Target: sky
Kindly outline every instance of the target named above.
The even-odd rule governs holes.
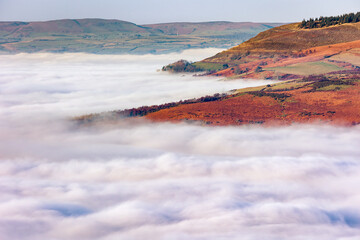
[[[71,18],[71,19],[90,18],[118,19],[133,22],[137,24],[172,22],[178,22],[227,21],[242,22],[246,21],[259,22],[295,22],[300,21],[304,18],[334,15],[360,11],[360,0],[250,0],[184,0],[180,1],[176,0],[67,0],[0,0],[0,21],[40,21]]]

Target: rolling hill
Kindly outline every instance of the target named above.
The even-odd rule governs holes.
[[[237,90],[224,95],[220,94],[155,106],[151,106],[112,112],[109,116],[112,120],[130,117],[135,117],[155,121],[187,122],[204,124],[219,125],[264,124],[265,125],[320,122],[347,125],[355,125],[360,124],[360,22],[357,23],[347,23],[308,29],[301,28],[299,23],[285,25],[265,31],[253,38],[237,46],[196,63],[188,63],[183,61],[164,67],[164,70],[181,71],[207,70],[213,75],[224,76],[228,78],[255,78],[282,79],[286,81],[261,87]],[[98,120],[101,114],[78,117],[80,122],[90,122]]]
[[[348,23],[329,27],[308,29],[300,28],[298,23],[294,23],[278,27],[262,32],[255,37],[239,45],[222,52],[214,56],[192,64],[192,66],[197,66],[199,70],[212,71],[211,73],[215,75],[221,76],[243,78],[287,79],[293,79],[314,74],[328,73],[334,71],[348,69],[354,69],[360,66],[357,60],[360,37],[360,23]]]
[[[207,47],[226,48],[236,45],[254,36],[260,32],[281,24],[243,23],[221,22],[189,23],[170,23],[147,25],[140,26],[130,22],[116,20],[94,19],[65,19],[42,22],[0,22],[0,52],[7,53],[30,52],[81,52],[114,54],[123,53],[131,53],[135,54],[150,53],[163,53],[182,50],[190,48],[203,48]]]

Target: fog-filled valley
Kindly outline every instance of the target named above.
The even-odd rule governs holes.
[[[176,101],[242,88],[269,84],[270,80],[243,80],[225,81],[212,77],[197,77],[187,74],[171,74],[158,71],[162,66],[180,59],[197,60],[214,55],[219,49],[189,50],[180,54],[131,56],[123,55],[55,54],[42,53],[34,54],[0,55],[0,239],[26,240],[41,239],[95,239],[108,240],[117,239],[216,240],[220,239],[283,240],[314,239],[321,240],[358,239],[360,232],[360,195],[357,189],[360,178],[360,127],[338,127],[321,124],[266,127],[251,125],[236,127],[212,127],[188,124],[154,123],[143,121],[122,120],[113,125],[78,126],[70,120],[74,116]]]

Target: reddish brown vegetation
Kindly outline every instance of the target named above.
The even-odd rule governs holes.
[[[156,122],[168,121],[177,122],[197,122],[201,124],[222,125],[260,124],[271,125],[277,124],[281,125],[295,123],[308,123],[321,121],[323,122],[347,125],[360,124],[360,70],[353,70],[350,75],[345,76],[342,71],[337,74],[312,76],[306,77],[300,80],[294,81],[282,88],[276,85],[269,85],[259,90],[255,91],[251,90],[229,95],[221,94],[159,105],[147,106],[102,114],[89,115],[80,117],[75,119],[83,123],[89,123],[100,120],[110,120],[115,121],[125,118],[144,118]]]
[[[153,121],[198,121],[202,123],[217,125],[234,125],[254,123],[263,124],[278,124],[305,123],[317,121],[321,121],[349,125],[360,123],[360,86],[359,82],[350,81],[343,83],[336,82],[340,86],[345,84],[351,86],[342,90],[324,91],[318,90],[322,87],[325,87],[335,83],[336,80],[320,80],[316,82],[311,82],[303,87],[294,90],[266,92],[248,92],[219,101],[189,104],[163,110],[146,115],[145,117]]]
[[[203,60],[203,62],[224,64],[228,64],[229,68],[215,73],[215,75],[228,77],[238,75],[242,78],[283,78],[283,74],[276,74],[272,71],[267,71],[265,68],[282,67],[300,63],[323,61],[327,61],[332,56],[347,52],[351,49],[360,48],[360,22],[318,29],[299,29],[298,24],[291,24],[277,27],[261,33],[243,44],[222,52],[210,58]],[[343,62],[332,62],[336,65],[350,69],[355,67],[350,65]],[[265,71],[256,71],[260,67]],[[294,80],[299,76],[293,76]],[[286,79],[290,79],[287,75]]]
[[[218,54],[211,58],[205,59],[203,63],[213,63],[222,64],[227,68],[213,74],[220,76],[231,76],[235,75],[245,78],[274,78],[276,72],[265,68],[274,68],[309,62],[325,62],[340,66],[343,70],[322,75],[305,77],[286,73],[280,74],[276,73],[276,77],[280,79],[298,79],[285,87],[269,85],[258,91],[244,91],[231,95],[213,98],[208,101],[200,100],[192,100],[164,105],[121,111],[129,116],[136,116],[157,122],[164,121],[171,121],[176,122],[185,121],[198,122],[202,124],[225,125],[256,124],[288,124],[295,123],[323,122],[349,125],[360,124],[360,68],[348,62],[329,58],[342,53],[352,54],[352,62],[360,52],[360,23],[355,23],[320,29],[299,29],[297,24],[292,24],[272,29],[262,33],[256,37],[236,47]]]
[[[195,99],[183,100],[176,102],[167,103],[159,105],[145,106],[117,111],[113,111],[106,114],[106,118],[110,118],[115,120],[119,118],[124,118],[139,117],[147,115],[151,113],[159,111],[165,109],[167,109],[183,105],[198,103],[208,102],[221,100],[226,98],[227,94],[221,94],[217,93],[211,96],[206,96]],[[89,115],[81,116],[76,118],[76,120],[84,123],[87,122],[91,122],[95,120],[103,120],[104,118],[103,114],[91,114]]]

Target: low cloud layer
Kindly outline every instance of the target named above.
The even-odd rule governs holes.
[[[238,127],[205,127],[181,124],[121,123],[115,126],[99,126],[79,129],[65,119],[73,114],[153,103],[227,90],[248,82],[221,82],[211,79],[176,76],[154,72],[154,68],[177,56],[143,56],[141,61],[118,56],[109,56],[77,55],[18,55],[14,56],[0,56],[0,62],[5,65],[0,71],[1,96],[0,131],[0,239],[67,239],[109,240],[116,239],[167,239],[214,240],[222,239],[279,240],[316,239],[320,240],[357,239],[360,234],[360,193],[357,188],[360,177],[360,147],[360,127],[347,128],[316,125],[298,125],[268,128],[250,126]],[[141,100],[135,100],[139,90],[145,97]],[[125,72],[133,63],[134,71]]]
[[[199,60],[212,55],[219,51],[217,48],[208,50],[190,50],[180,54],[135,56],[131,55],[95,55],[78,53],[74,54],[50,54],[46,53],[34,54],[19,54],[11,56],[6,55],[0,56],[0,63],[2,67],[0,73],[0,104],[7,108],[1,109],[6,113],[13,110],[17,110],[29,115],[49,113],[61,116],[84,114],[91,112],[98,112],[156,104],[196,97],[206,94],[213,94],[217,92],[223,92],[238,88],[263,85],[270,81],[221,81],[217,78],[194,77],[190,74],[172,74],[155,71],[167,64],[182,59],[187,59],[192,61]]]

